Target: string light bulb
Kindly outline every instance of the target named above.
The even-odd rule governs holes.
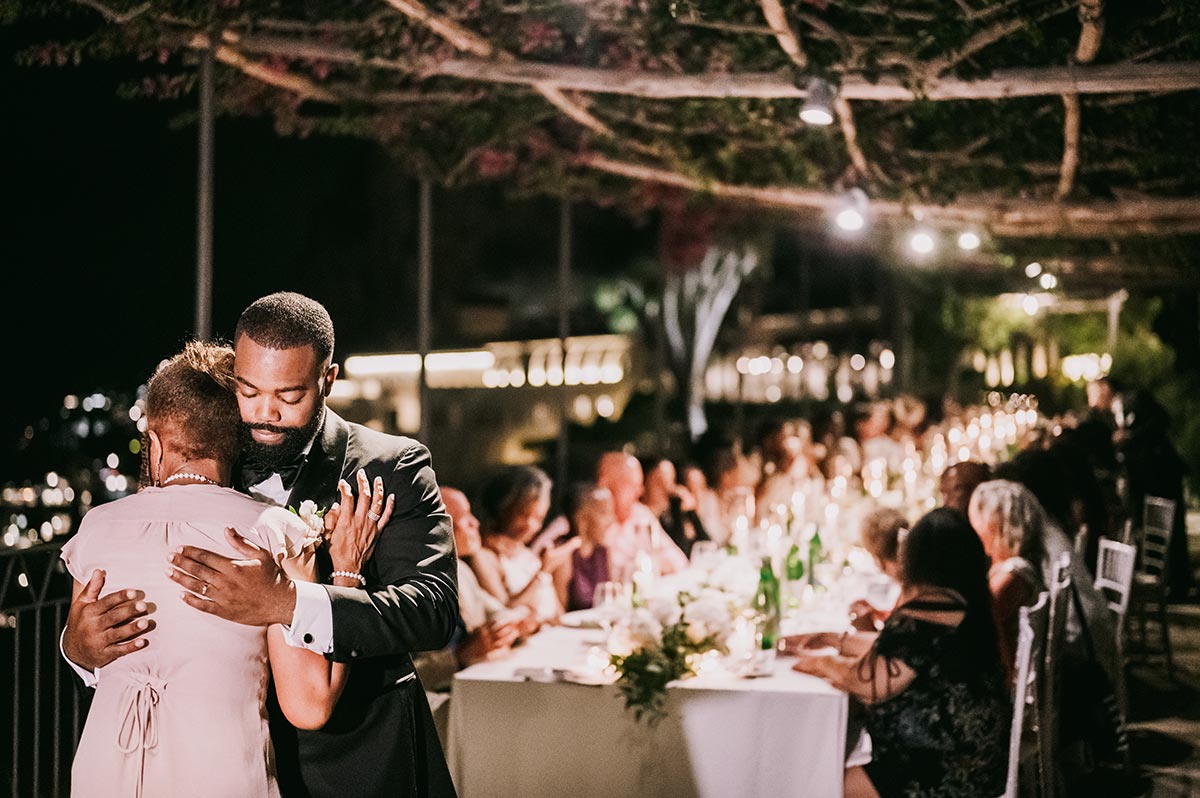
[[[960,249],[964,251],[973,251],[979,249],[982,242],[980,237],[975,231],[964,231],[958,237],[957,242]]]
[[[933,253],[936,247],[936,241],[932,232],[923,228],[915,231],[909,237],[908,244],[911,251],[915,254],[921,256],[927,256]]]

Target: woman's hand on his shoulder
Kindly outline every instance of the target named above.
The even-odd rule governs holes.
[[[350,486],[344,479],[339,482],[340,501],[332,506],[326,515],[325,520],[329,544],[329,551],[334,570],[361,573],[362,569],[373,553],[379,534],[390,520],[394,506],[394,495],[384,495],[383,479],[377,476],[373,484],[367,477],[364,470],[357,473],[358,495],[354,496]]]

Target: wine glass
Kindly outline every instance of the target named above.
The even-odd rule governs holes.
[[[605,581],[597,584],[594,593],[592,608],[598,620],[605,631],[609,632],[623,611],[626,594],[625,587],[621,582]]]

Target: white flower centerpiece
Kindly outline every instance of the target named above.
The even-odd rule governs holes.
[[[749,560],[730,556],[722,559],[709,571],[693,568],[671,579],[639,587],[643,596],[626,617],[615,625],[608,639],[608,653],[627,709],[632,709],[636,718],[654,725],[663,718],[667,685],[673,681],[694,676],[709,663],[719,660],[729,653],[739,620],[751,605],[758,581],[758,570]]]

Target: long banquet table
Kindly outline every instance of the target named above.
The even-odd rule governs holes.
[[[463,798],[616,798],[620,796],[727,798],[841,797],[848,704],[846,695],[818,679],[792,671],[790,659],[779,658],[771,676],[753,679],[707,674],[670,685],[665,718],[653,729],[625,709],[617,687],[528,681],[514,674],[516,669],[539,668],[577,669],[585,665],[590,647],[601,644],[601,631],[552,627],[539,633],[504,659],[477,664],[457,674],[452,690],[448,758],[457,789]]]

